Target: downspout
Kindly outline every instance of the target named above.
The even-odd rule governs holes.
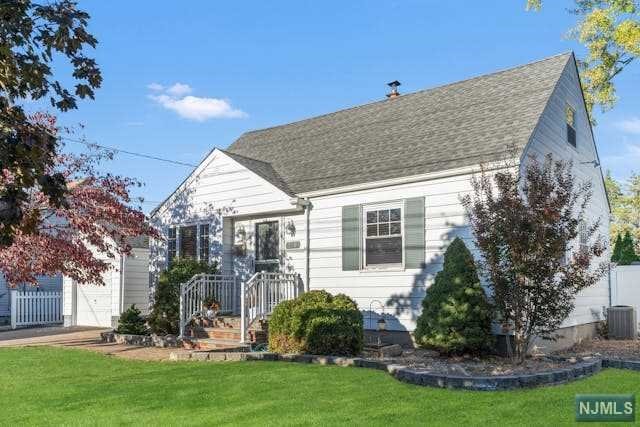
[[[310,213],[312,206],[309,198],[304,198],[296,197],[291,200],[291,204],[296,206],[298,208],[304,208],[306,216],[306,233],[305,264],[305,278],[304,282],[305,292],[309,292],[310,288],[310,221]]]
[[[126,255],[122,254],[121,253],[120,268],[120,304],[118,316],[124,311],[124,280],[125,272],[124,274],[125,264],[125,259]]]
[[[306,205],[306,252],[305,283],[305,290],[307,293],[310,289],[310,240],[311,242],[310,235],[310,219],[311,203],[308,197],[306,200],[307,204]]]

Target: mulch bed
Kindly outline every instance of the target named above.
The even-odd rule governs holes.
[[[396,364],[406,366],[417,371],[426,371],[436,373],[461,376],[495,376],[528,374],[551,371],[558,369],[569,368],[577,363],[592,359],[589,354],[566,361],[544,357],[528,358],[521,364],[512,363],[509,359],[496,356],[487,356],[477,357],[469,355],[459,356],[445,356],[429,350],[417,349],[405,350],[401,356],[375,359],[388,364]]]
[[[640,361],[640,340],[616,340],[594,339],[577,344],[571,348],[554,354],[563,357],[580,357],[591,356],[609,359],[619,359]]]

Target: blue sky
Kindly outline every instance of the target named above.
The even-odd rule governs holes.
[[[146,2],[81,0],[80,5],[92,15],[90,29],[100,42],[95,53],[105,80],[94,101],[81,102],[77,111],[59,115],[63,125],[83,124],[86,138],[97,143],[196,164],[214,147],[226,147],[245,131],[281,124],[384,98],[389,80],[401,80],[401,92],[410,92],[517,65],[570,50],[582,55],[581,47],[564,36],[576,19],[565,11],[572,1],[547,1],[541,13],[524,12],[525,0],[475,2],[409,1],[302,1],[254,2],[164,1]],[[616,80],[620,100],[613,111],[597,115],[596,139],[604,167],[623,180],[640,162],[640,63],[633,64]],[[141,179],[147,185],[136,194],[144,196],[146,212],[171,192],[191,169],[119,154],[107,167],[112,171]],[[67,149],[78,149],[70,142]]]

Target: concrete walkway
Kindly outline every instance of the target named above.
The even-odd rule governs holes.
[[[111,356],[121,357],[126,359],[159,361],[168,360],[171,352],[188,352],[188,350],[172,348],[145,347],[111,343],[101,343],[100,333],[108,329],[84,327],[47,327],[45,328],[36,328],[22,329],[0,332],[0,348],[7,347],[46,346],[76,348],[88,350]]]

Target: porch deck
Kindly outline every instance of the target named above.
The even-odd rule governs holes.
[[[299,275],[290,273],[277,273],[257,272],[248,281],[241,281],[235,276],[199,274],[186,283],[181,285],[180,300],[180,336],[189,347],[204,349],[235,348],[242,350],[266,341],[266,320],[278,303],[295,298],[304,291]],[[212,318],[207,317],[206,302],[212,299],[218,303],[218,315]]]

